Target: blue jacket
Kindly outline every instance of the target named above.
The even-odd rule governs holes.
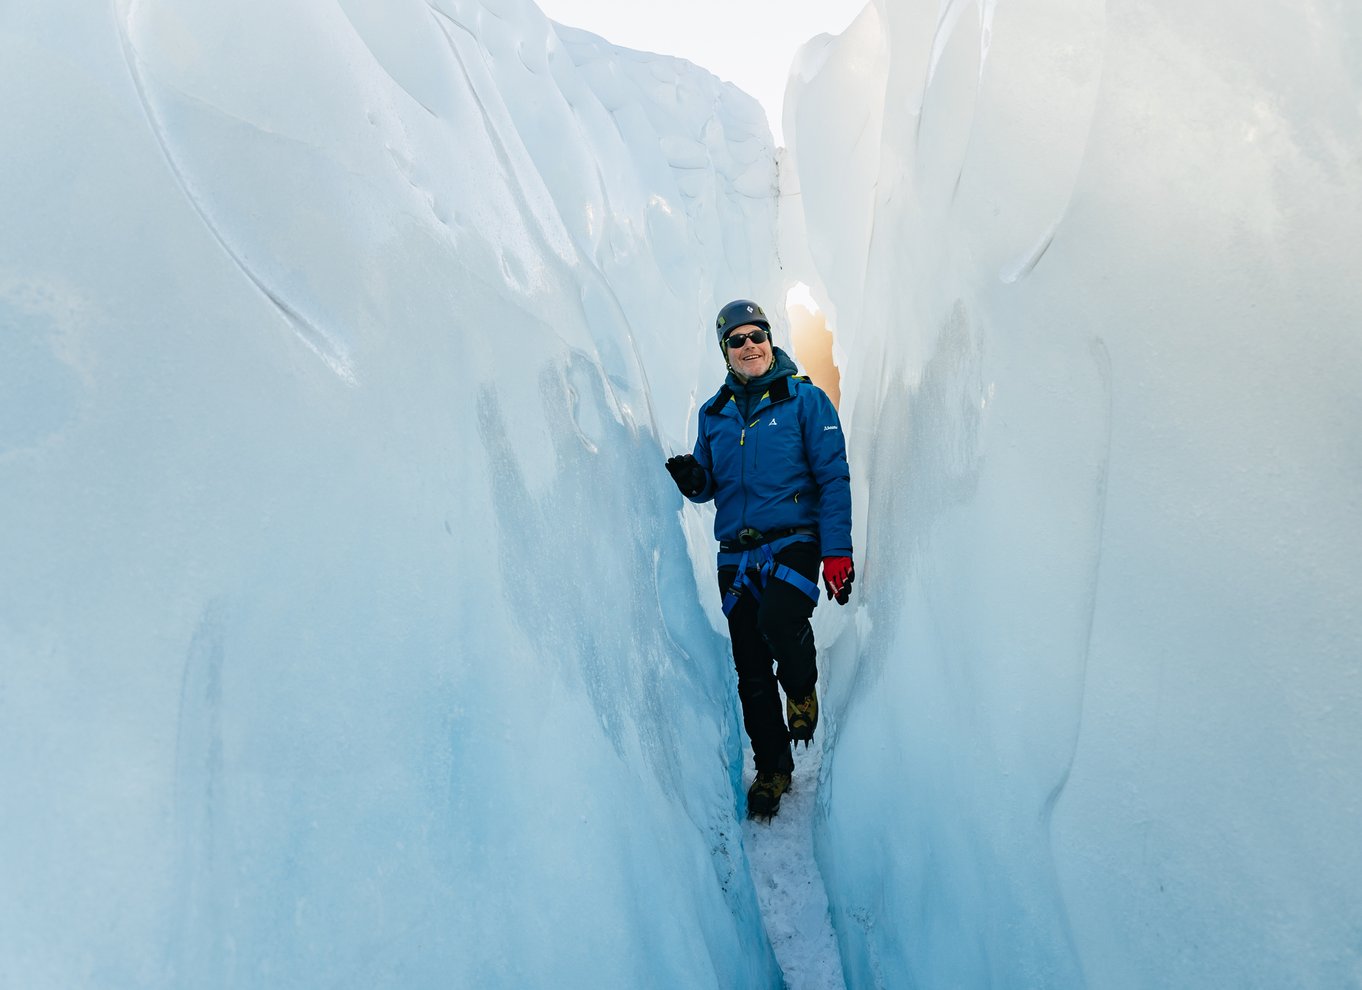
[[[709,476],[705,487],[690,500],[699,503],[716,500],[715,537],[721,541],[736,540],[741,529],[750,527],[765,532],[795,527],[817,529],[822,556],[852,556],[849,470],[839,416],[825,393],[806,378],[796,376],[796,364],[777,346],[772,371],[745,384],[730,373],[723,387],[701,407],[694,456]]]

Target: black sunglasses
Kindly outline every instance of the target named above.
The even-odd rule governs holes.
[[[724,339],[726,346],[730,349],[735,349],[744,346],[749,339],[755,344],[763,344],[768,340],[770,335],[768,331],[759,328],[747,333],[734,333]]]

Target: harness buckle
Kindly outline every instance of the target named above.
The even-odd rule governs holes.
[[[763,543],[765,539],[764,535],[759,531],[752,528],[745,528],[739,532],[737,541],[739,545],[745,548],[749,548],[757,546]]]

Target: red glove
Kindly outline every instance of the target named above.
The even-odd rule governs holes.
[[[829,600],[835,597],[840,606],[848,602],[854,577],[853,559],[845,556],[823,557],[823,577]]]

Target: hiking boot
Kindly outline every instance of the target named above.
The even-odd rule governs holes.
[[[755,779],[748,792],[748,817],[754,819],[760,818],[768,820],[778,812],[781,796],[791,787],[791,774],[787,772],[758,772]]]
[[[807,696],[798,700],[787,696],[787,720],[790,737],[795,742],[803,741],[806,749],[813,737],[818,718],[818,701],[816,691],[812,689]]]

